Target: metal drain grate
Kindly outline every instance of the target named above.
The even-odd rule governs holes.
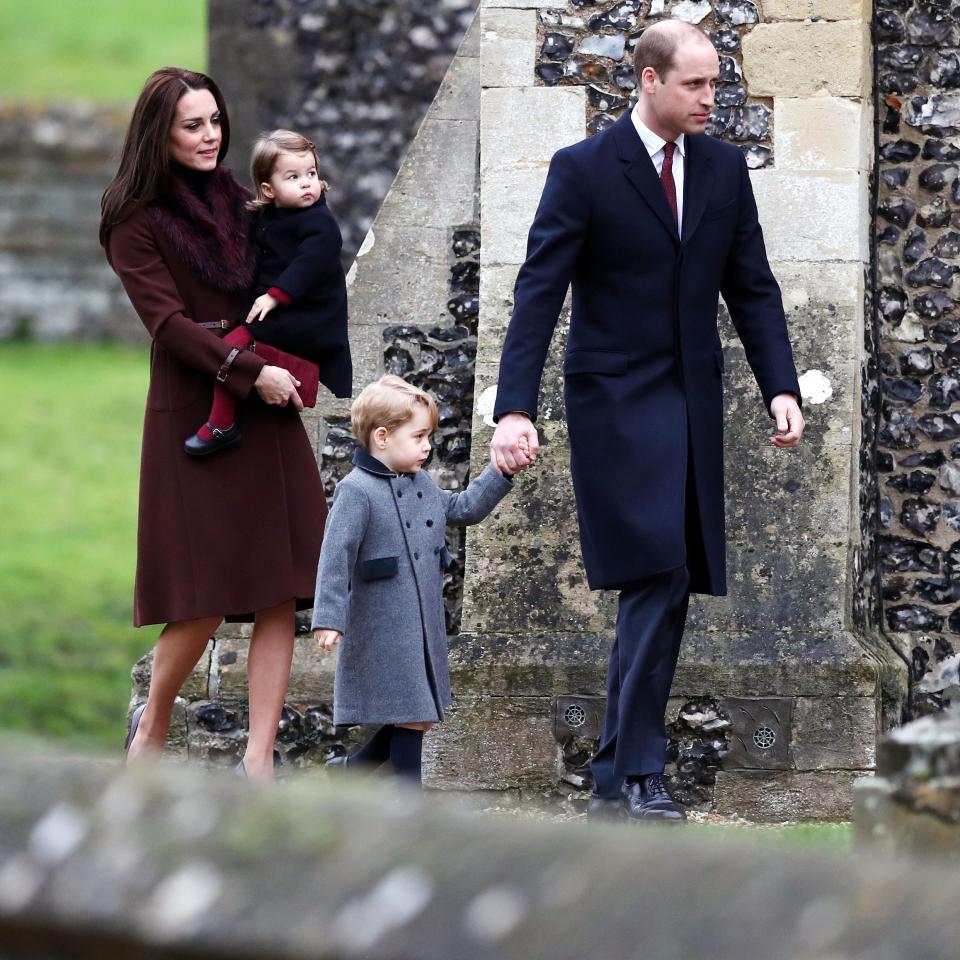
[[[564,720],[568,726],[575,729],[584,726],[587,720],[587,716],[586,712],[580,704],[572,703],[567,706],[563,713]]]
[[[773,747],[777,739],[775,731],[766,725],[757,727],[753,735],[753,742],[760,750],[768,750]]]
[[[587,696],[561,696],[554,699],[553,707],[554,727],[554,736],[560,743],[572,736],[587,739],[598,739],[601,733],[603,710],[605,701],[603,698]]]
[[[792,734],[792,718],[794,703],[793,698],[740,698],[728,697],[721,700],[721,706],[731,719],[730,740],[730,750],[724,761],[724,769],[755,769],[782,770],[789,769]]]

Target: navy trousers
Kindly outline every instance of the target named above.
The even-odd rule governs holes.
[[[606,707],[603,732],[598,750],[591,763],[595,793],[601,797],[618,798],[624,777],[663,772],[666,756],[665,711],[680,649],[689,599],[689,572],[686,566],[625,584],[620,592],[615,638],[608,667]]]

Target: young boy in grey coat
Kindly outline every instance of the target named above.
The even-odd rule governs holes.
[[[445,524],[473,524],[487,516],[512,487],[512,480],[489,465],[460,493],[441,490],[422,468],[431,451],[430,436],[438,421],[436,402],[428,394],[395,376],[385,376],[360,392],[351,409],[352,428],[359,445],[354,457],[355,468],[337,487],[326,526],[319,563],[313,619],[314,636],[324,650],[341,643],[335,676],[334,719],[337,724],[379,726],[379,730],[359,753],[330,762],[375,767],[389,759],[395,772],[420,782],[423,733],[442,719],[451,699],[442,587],[444,566],[451,562],[445,544]]]

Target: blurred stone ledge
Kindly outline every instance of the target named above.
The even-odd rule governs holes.
[[[644,960],[697,956],[720,960],[791,958],[955,958],[960,929],[956,906],[960,885],[955,871],[936,863],[912,864],[876,855],[853,857],[711,836],[693,826],[683,831],[507,821],[381,785],[305,778],[279,787],[260,787],[234,777],[166,763],[127,770],[112,763],[18,752],[0,746],[0,954],[5,960],[187,958],[376,958],[380,960],[556,960],[644,956]]]
[[[877,776],[860,779],[854,787],[856,835],[860,843],[895,853],[935,854],[956,859],[960,856],[960,710],[955,708],[942,713],[924,717],[893,731],[878,744]]]

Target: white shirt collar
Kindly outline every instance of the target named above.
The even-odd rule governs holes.
[[[638,103],[631,112],[631,118],[637,132],[644,144],[649,156],[652,157],[662,150],[667,141],[649,129],[639,117]],[[681,156],[685,156],[685,134],[681,133],[676,139],[677,149]]]

